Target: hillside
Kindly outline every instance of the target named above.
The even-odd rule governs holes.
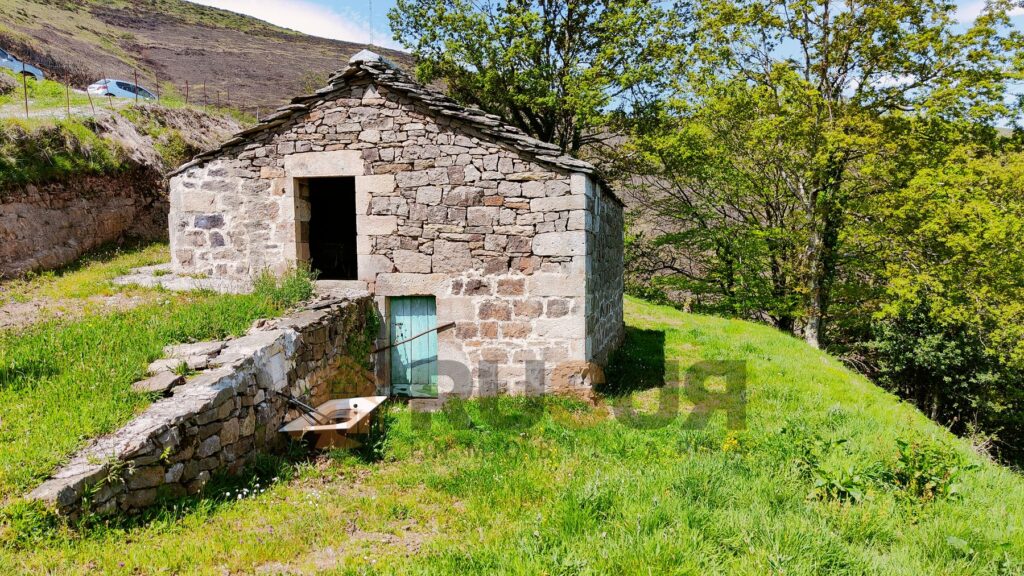
[[[517,398],[454,405],[430,418],[413,418],[407,406],[391,406],[380,444],[358,454],[330,453],[312,461],[263,460],[240,479],[214,482],[202,498],[110,524],[88,523],[56,533],[45,529],[45,520],[26,511],[11,513],[0,531],[0,563],[16,573],[449,574],[902,574],[913,575],[1020,574],[1024,564],[1024,482],[1018,475],[983,458],[911,407],[847,370],[838,361],[770,328],[741,321],[685,314],[630,298],[627,302],[628,340],[609,372],[608,396],[596,407],[552,398],[543,405]],[[631,420],[624,409],[631,404],[652,414],[658,409],[663,365],[739,360],[746,374],[746,391],[721,407],[745,401],[745,428],[730,430],[719,412],[705,422],[688,418],[694,393],[671,388],[664,394],[665,407],[680,406],[672,418]]]
[[[342,67],[348,57],[365,47],[359,44],[319,38],[284,29],[250,17],[176,0],[0,0],[0,46],[35,64],[49,74],[61,78],[68,76],[79,89],[104,76],[131,79],[134,69],[139,71],[140,83],[153,87],[158,81],[166,93],[173,87],[183,93],[186,79],[190,82],[192,102],[202,98],[201,85],[205,83],[211,103],[221,91],[221,103],[247,109],[282,105],[290,97],[322,86],[328,74]],[[411,65],[410,55],[392,50],[373,48],[401,64]]]

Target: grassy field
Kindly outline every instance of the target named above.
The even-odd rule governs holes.
[[[142,244],[131,243],[124,246],[107,246],[86,255],[66,267],[56,270],[33,273],[26,277],[6,281],[0,285],[0,305],[10,302],[24,302],[37,299],[55,300],[70,299],[84,299],[92,297],[136,292],[154,294],[153,290],[137,290],[132,287],[119,286],[112,283],[113,279],[127,274],[134,268],[169,262],[168,245],[164,243]]]
[[[22,573],[227,574],[1021,574],[1024,553],[1024,484],[1018,475],[983,458],[910,407],[845,369],[838,361],[772,329],[744,322],[684,314],[631,299],[627,303],[628,341],[609,373],[608,389],[616,394],[597,407],[550,399],[543,406],[518,398],[456,406],[425,421],[398,404],[389,408],[383,442],[364,455],[332,454],[291,464],[269,459],[247,477],[213,485],[204,497],[134,519],[44,531],[26,521],[7,528],[8,549],[0,554],[0,564]],[[646,411],[659,405],[658,382],[665,359],[685,367],[723,361],[733,377],[746,372],[746,391],[718,406],[736,409],[745,404],[745,428],[730,430],[722,413],[711,414],[704,428],[687,419],[695,390],[679,394],[680,417],[617,419],[627,401]],[[667,407],[678,390],[670,388],[665,397]]]
[[[166,259],[165,244],[128,251],[103,251],[68,269],[5,286],[2,294],[14,301],[43,298],[72,299],[125,292],[148,293],[140,306],[112,314],[89,314],[71,321],[54,319],[16,330],[0,330],[0,503],[41,482],[62,460],[93,437],[114,430],[151,401],[150,397],[132,392],[130,384],[142,378],[148,363],[161,357],[165,344],[216,339],[243,333],[256,318],[276,316],[291,304],[309,295],[309,284],[296,277],[288,283],[264,279],[254,294],[238,296],[203,293],[182,294],[113,286],[109,281],[132,267]]]

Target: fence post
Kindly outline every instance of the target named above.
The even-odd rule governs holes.
[[[185,95],[185,102],[186,108],[189,104],[189,82],[186,78]]]
[[[23,82],[24,102],[25,114],[26,120],[29,119],[29,109],[28,100],[27,81],[26,66],[24,62],[22,62],[22,76]]]
[[[90,106],[92,112],[92,116],[95,117],[96,115],[95,107],[93,101],[91,94],[91,93],[87,88],[86,92],[89,100]]]
[[[206,83],[204,80],[203,87],[204,108],[204,112],[208,110],[208,107],[209,103]]]
[[[108,107],[113,110],[113,105],[112,96],[110,96],[110,92],[108,89],[107,95],[106,95],[108,99]],[[102,73],[104,77],[104,80],[110,80],[110,78],[106,75],[105,70]]]
[[[138,96],[139,98],[138,92],[139,88],[138,79],[138,74],[137,69],[133,70],[134,76],[134,80],[135,88],[134,92],[135,96],[135,105],[138,105]]]

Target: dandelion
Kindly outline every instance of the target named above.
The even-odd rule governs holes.
[[[722,451],[726,453],[731,452],[738,450],[740,446],[737,438],[733,436],[728,436],[725,440],[722,445]]]

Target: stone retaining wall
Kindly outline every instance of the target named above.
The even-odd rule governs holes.
[[[78,176],[70,180],[0,191],[0,279],[17,276],[32,270],[53,269],[71,262],[89,250],[126,237],[136,237],[148,240],[167,239],[166,221],[168,204],[161,177],[153,171],[141,169],[127,173],[104,176]]]
[[[74,456],[67,465],[29,495],[47,503],[64,516],[76,517],[86,510],[102,514],[135,510],[151,505],[162,497],[178,497],[199,492],[215,472],[237,473],[254,453],[279,449],[286,439],[277,431],[286,420],[298,416],[279,393],[304,397],[315,405],[330,398],[373,395],[373,374],[363,374],[367,358],[353,358],[352,353],[369,353],[368,324],[373,313],[372,299],[366,294],[343,300],[321,303],[319,309],[309,309],[250,330],[245,336],[216,344],[174,348],[190,350],[183,359],[192,367],[206,368],[169,392],[172,396],[159,400],[117,432],[98,439]],[[158,361],[150,369],[158,371],[176,363]]]

